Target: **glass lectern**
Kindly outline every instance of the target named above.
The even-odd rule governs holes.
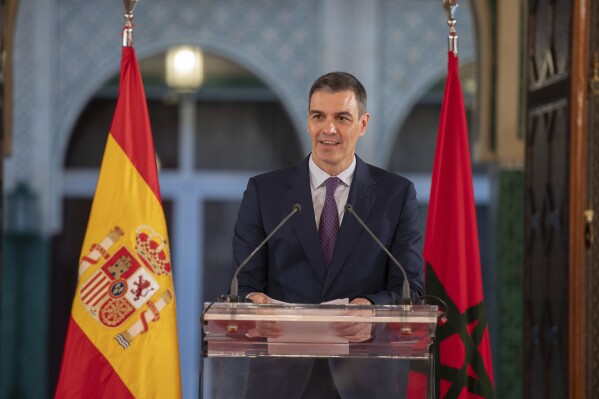
[[[203,330],[201,378],[200,391],[204,398],[244,398],[245,392],[264,384],[293,384],[271,378],[267,381],[261,381],[260,373],[251,373],[253,364],[261,364],[276,372],[288,366],[297,372],[300,386],[302,368],[307,367],[316,359],[328,359],[334,382],[338,385],[341,397],[357,397],[352,394],[365,387],[373,392],[397,392],[397,397],[409,397],[415,399],[434,399],[434,370],[433,347],[437,320],[441,313],[436,305],[345,305],[267,304],[214,302],[206,303],[202,318]],[[338,335],[337,323],[363,323],[371,329],[370,338],[362,342],[350,342]],[[276,323],[280,332],[279,336],[269,338],[261,335],[269,324]]]

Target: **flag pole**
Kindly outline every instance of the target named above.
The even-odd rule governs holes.
[[[448,18],[449,33],[448,40],[448,50],[454,54],[457,58],[458,52],[458,37],[457,32],[455,28],[456,22],[455,17],[455,13],[458,6],[457,0],[443,0],[443,6],[445,10],[446,14]]]
[[[133,39],[132,35],[133,25],[132,21],[133,19],[133,12],[139,0],[123,0],[125,11],[124,17],[126,22],[125,27],[123,33],[123,44],[122,42],[123,47],[132,47],[133,43]]]

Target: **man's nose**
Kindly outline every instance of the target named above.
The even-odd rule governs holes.
[[[324,131],[326,134],[334,134],[337,132],[336,129],[334,122],[330,121],[332,122],[328,122],[325,126]]]

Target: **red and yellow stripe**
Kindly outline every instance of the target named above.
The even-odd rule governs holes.
[[[127,330],[136,322],[144,317],[143,312],[156,310],[152,303],[144,305],[121,325],[115,328],[106,327],[89,313],[78,294],[106,260],[101,258],[97,263],[82,271],[74,300],[56,398],[84,397],[89,398],[111,397],[126,398],[181,398],[181,389],[175,301],[171,301],[161,310],[159,319],[147,322],[147,332],[137,335],[126,350],[114,340],[117,334]],[[160,193],[154,149],[142,81],[133,47],[123,47],[119,96],[111,131],[108,138],[81,256],[85,257],[93,246],[103,240],[109,231],[118,225],[125,234],[109,252],[114,253],[119,247],[126,246],[130,253],[135,254],[135,230],[142,225],[148,225],[169,242]],[[153,292],[150,301],[155,302],[168,290],[175,293],[171,274],[153,275],[161,289]]]

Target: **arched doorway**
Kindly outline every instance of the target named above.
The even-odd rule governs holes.
[[[295,128],[279,99],[267,85],[243,67],[215,54],[205,53],[205,81],[197,92],[178,93],[168,88],[164,80],[164,52],[139,61],[144,83],[159,168],[161,192],[170,237],[174,279],[178,302],[179,339],[181,352],[181,367],[185,396],[196,397],[200,347],[200,316],[204,301],[211,301],[228,290],[232,261],[230,244],[239,203],[249,177],[263,171],[295,163],[304,156]],[[63,231],[53,239],[52,251],[53,267],[57,272],[52,283],[53,299],[51,346],[52,370],[58,372],[67,323],[77,278],[75,269],[81,248],[99,169],[118,94],[118,74],[106,82],[88,102],[73,127],[63,162],[64,184],[63,209]],[[56,382],[57,374],[51,376],[53,386]]]

